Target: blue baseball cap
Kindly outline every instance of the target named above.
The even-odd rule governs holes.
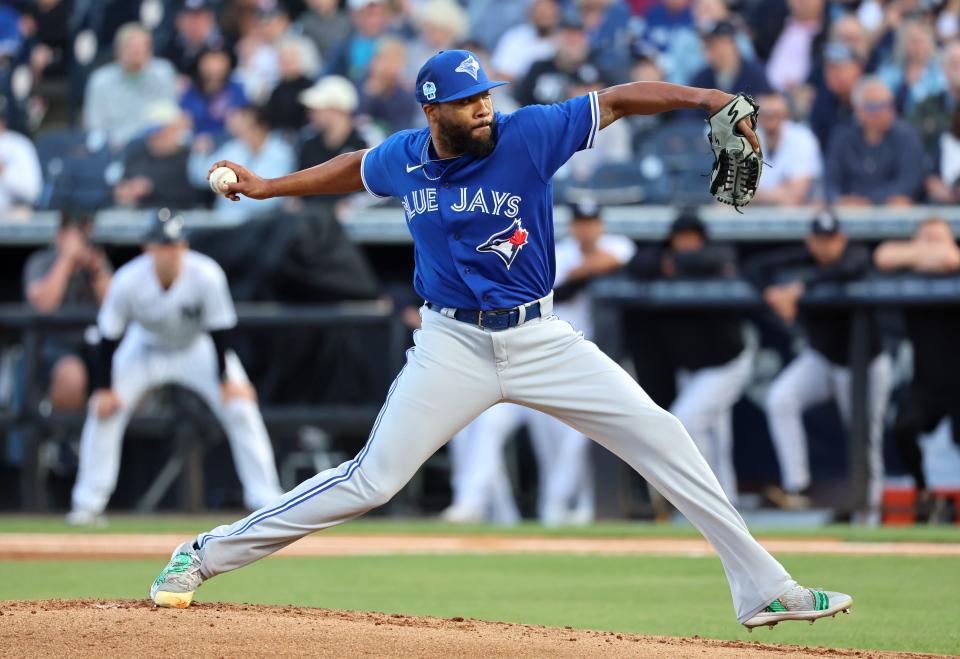
[[[421,104],[443,103],[465,98],[508,83],[504,81],[490,81],[476,56],[468,50],[449,50],[440,52],[429,59],[421,68],[417,76],[416,89],[416,99]]]

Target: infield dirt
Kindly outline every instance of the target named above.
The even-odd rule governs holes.
[[[292,607],[201,603],[187,610],[156,609],[147,601],[46,600],[0,602],[0,657],[160,656],[185,657],[275,656],[280,657],[523,657],[716,657],[720,658],[825,657],[889,658],[934,656],[920,654],[813,648],[691,638],[674,638],[490,622],[459,618],[450,619]]]

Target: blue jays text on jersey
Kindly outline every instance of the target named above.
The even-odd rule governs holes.
[[[599,127],[599,106],[596,91],[555,105],[525,107],[509,115],[495,114],[496,146],[491,154],[482,158],[467,155],[444,161],[425,161],[423,155],[429,148],[430,129],[400,131],[365,154],[361,166],[364,187],[376,197],[392,196],[401,200],[415,247],[415,289],[424,299],[445,307],[488,310],[514,307],[546,296],[552,288],[555,275],[551,177],[578,150],[592,147]]]

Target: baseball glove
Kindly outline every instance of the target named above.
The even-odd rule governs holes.
[[[758,186],[763,164],[761,154],[755,152],[748,140],[737,128],[738,122],[749,116],[752,126],[756,127],[759,105],[747,94],[738,94],[735,98],[708,118],[709,130],[708,139],[715,156],[710,179],[710,193],[720,202],[732,205],[737,209],[748,204],[754,196]]]

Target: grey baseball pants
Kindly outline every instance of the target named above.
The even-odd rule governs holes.
[[[307,480],[270,505],[238,521],[199,535],[195,542],[201,549],[201,574],[205,579],[261,559],[310,533],[350,520],[388,501],[407,483],[423,462],[480,413],[500,401],[513,402],[551,414],[612,451],[639,472],[704,534],[720,557],[728,579],[738,620],[744,622],[795,583],[785,569],[753,538],[683,426],[674,416],[656,405],[622,368],[550,311],[548,299],[542,317],[504,331],[488,331],[422,308],[423,328],[414,334],[415,346],[407,353],[407,362],[392,385],[366,444],[354,459]]]

